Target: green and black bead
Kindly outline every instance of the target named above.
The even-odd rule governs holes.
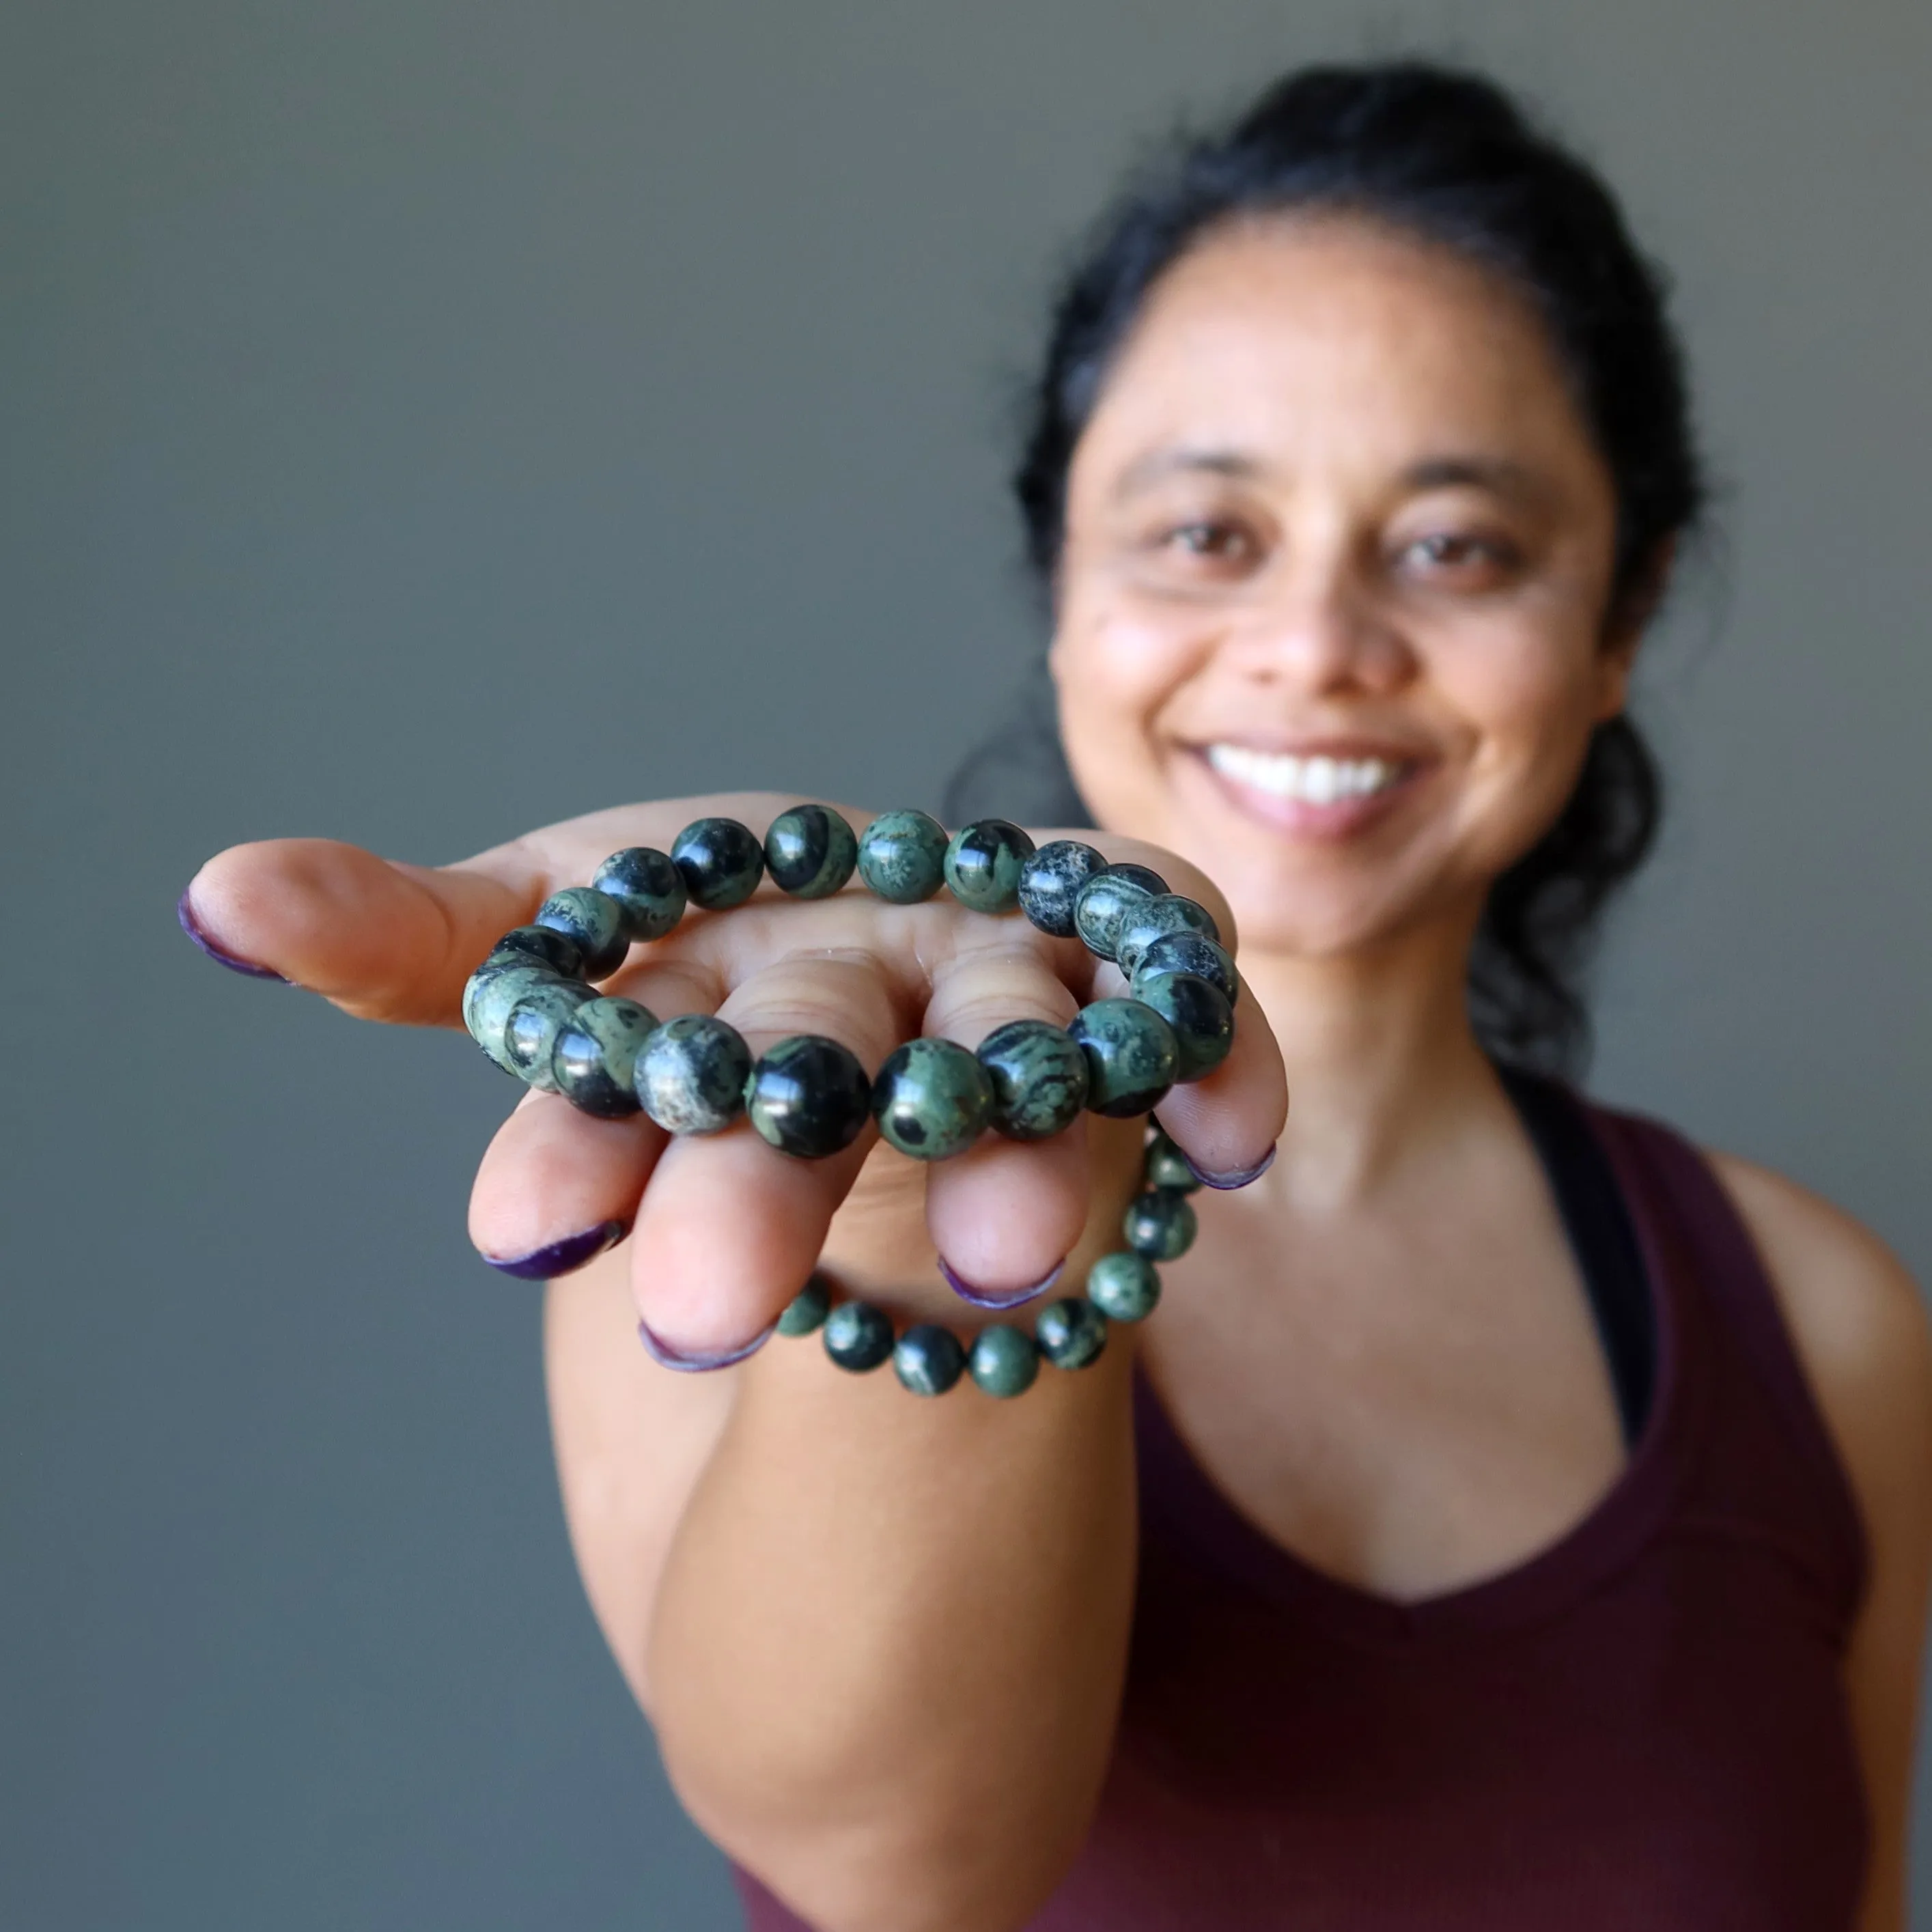
[[[1192,931],[1218,943],[1219,929],[1210,914],[1192,899],[1168,892],[1153,897],[1134,908],[1123,918],[1118,932],[1115,957],[1123,972],[1132,976],[1148,946],[1171,933]]]
[[[793,807],[776,817],[768,830],[764,846],[765,866],[776,884],[790,896],[809,900],[826,897],[839,891],[852,877],[857,863],[857,841],[850,824],[840,814],[820,805],[808,804]]]
[[[1068,1030],[1086,1058],[1088,1072],[1088,1108],[1108,1118],[1125,1118],[1151,1112],[1173,1085],[1179,1069],[1180,1052],[1171,1028],[1159,1013],[1138,1000],[1114,998],[1094,1002],[1082,1010]]]
[[[1018,886],[1024,864],[1036,851],[1032,838],[1018,826],[1002,819],[986,819],[962,827],[950,841],[943,861],[944,879],[956,900],[972,910],[992,914],[1002,914],[1018,904]]]
[[[729,818],[715,817],[698,820],[677,834],[669,854],[684,884],[690,903],[706,910],[725,910],[751,898],[764,871],[764,845],[746,826]]]
[[[1136,997],[1142,997],[1141,989],[1156,979],[1174,973],[1190,974],[1218,987],[1232,1006],[1238,1000],[1239,980],[1232,956],[1217,942],[1199,933],[1175,932],[1162,935],[1146,946],[1130,979]]]
[[[677,1136],[716,1133],[732,1124],[745,1110],[746,1091],[754,1064],[748,1046],[734,1027],[715,1016],[686,1014],[666,1022],[651,1034],[637,1058],[633,1082],[643,1109],[657,1125]]]
[[[1136,998],[1160,1016],[1172,1031],[1180,1058],[1176,1080],[1184,1084],[1202,1078],[1220,1065],[1231,1050],[1234,1035],[1232,1004],[1219,988],[1198,975],[1174,973],[1160,974],[1147,981],[1137,981]]]
[[[639,1003],[620,997],[603,996],[587,1000],[577,1008],[558,1030],[550,1058],[554,1088],[582,1111],[601,1118],[621,1118],[638,1112],[640,1103],[633,1081],[638,1054],[657,1024],[655,1016]]]
[[[986,1129],[994,1104],[993,1084],[978,1058],[962,1047],[943,1039],[923,1038],[903,1043],[886,1059],[872,1085],[872,1111],[884,1137],[899,1151],[919,1160],[937,1160],[951,1157],[968,1149]]]
[[[504,1052],[513,1070],[532,1088],[542,1091],[556,1090],[550,1060],[559,1033],[581,1006],[596,996],[591,987],[582,982],[548,976],[523,991],[508,1007],[503,1034]]]
[[[1085,1297],[1111,1321],[1132,1323],[1144,1318],[1158,1306],[1162,1286],[1156,1269],[1142,1254],[1132,1252],[1116,1252],[1100,1257],[1089,1269],[1085,1286]]]
[[[892,1350],[893,1369],[902,1384],[915,1394],[934,1396],[947,1392],[958,1383],[967,1366],[966,1349],[949,1330],[934,1324],[921,1323],[908,1328],[898,1339]]]
[[[1036,1323],[1036,1340],[1041,1355],[1055,1367],[1070,1370],[1090,1366],[1102,1353],[1106,1340],[1107,1318],[1093,1304],[1082,1298],[1070,1298],[1055,1302],[1041,1311]]]
[[[868,1372],[884,1364],[894,1353],[895,1341],[891,1321],[882,1310],[864,1301],[850,1300],[832,1306],[820,1328],[826,1354],[838,1366],[854,1373]]]
[[[879,898],[899,905],[921,902],[934,896],[944,881],[948,838],[944,826],[923,812],[904,808],[885,813],[868,825],[858,841],[857,869],[866,886]]]
[[[1080,1045],[1066,1030],[1038,1020],[1023,1019],[1006,1023],[987,1036],[977,1048],[977,1058],[990,1082],[992,1099],[989,1124],[1003,1136],[1023,1142],[1043,1140],[1061,1132],[1079,1114],[1087,1103],[1089,1078],[1087,1058]]]
[[[578,944],[583,955],[581,976],[592,981],[608,977],[623,961],[628,947],[621,910],[616,901],[595,887],[567,887],[550,896],[538,909],[532,923],[559,931]]]
[[[1150,1262],[1172,1262],[1186,1254],[1196,1238],[1198,1225],[1196,1211],[1186,1196],[1176,1191],[1154,1188],[1143,1193],[1130,1203],[1124,1216],[1123,1234],[1133,1253]]]
[[[1108,861],[1097,849],[1077,841],[1058,840],[1038,848],[1022,865],[1016,894],[1021,909],[1034,926],[1054,936],[1065,938],[1076,937],[1074,903],[1082,886],[1108,869]]]
[[[816,1035],[796,1035],[778,1041],[756,1061],[746,1090],[746,1113],[760,1136],[778,1150],[804,1159],[826,1158],[846,1148],[856,1138],[870,1114],[871,1084],[861,1064],[847,1048],[833,1040]]]
[[[653,848],[632,848],[611,854],[600,866],[591,884],[618,904],[627,936],[634,942],[648,942],[664,936],[676,927],[686,908],[688,894],[683,878],[670,856]]]

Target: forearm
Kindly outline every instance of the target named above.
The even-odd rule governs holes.
[[[652,1712],[671,1778],[698,1822],[829,1932],[1018,1924],[1051,1888],[1084,1834],[1112,1748],[1130,1623],[1135,1543],[1128,1337],[1091,1368],[1069,1374],[1048,1369],[1024,1398],[995,1402],[968,1387],[936,1401],[910,1396],[886,1372],[860,1380],[833,1371],[817,1347],[774,1343],[747,1366],[733,1412],[676,1532],[658,1586],[646,1659]]]

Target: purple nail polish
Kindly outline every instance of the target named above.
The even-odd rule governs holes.
[[[525,1254],[508,1258],[483,1257],[487,1264],[500,1272],[524,1280],[548,1280],[573,1271],[620,1241],[629,1231],[629,1222],[613,1219]]]
[[[703,1372],[728,1366],[745,1360],[763,1346],[776,1330],[776,1320],[747,1342],[737,1348],[714,1352],[688,1352],[676,1348],[662,1340],[641,1320],[638,1324],[639,1336],[647,1353],[662,1367],[681,1372]]]
[[[1042,1280],[1030,1286],[999,1294],[991,1294],[962,1279],[942,1256],[938,1261],[938,1268],[948,1284],[959,1297],[976,1307],[996,1311],[1014,1308],[1039,1297],[1052,1288],[1064,1273],[1066,1262],[1064,1257]]]
[[[1245,1186],[1262,1176],[1274,1164],[1278,1149],[1272,1146],[1262,1160],[1250,1168],[1218,1174],[1201,1168],[1182,1150],[1182,1159],[1197,1180],[1204,1186],[1226,1192]]]
[[[188,890],[184,890],[177,904],[177,920],[183,932],[205,955],[220,965],[237,974],[286,984],[292,983],[278,971],[242,958],[222,947],[210,937],[200,923],[192,907]]]

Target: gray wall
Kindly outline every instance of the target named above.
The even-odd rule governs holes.
[[[1480,57],[1535,91],[1606,166],[1678,280],[1724,506],[1728,550],[1657,641],[1648,697],[1677,778],[1670,847],[1618,928],[1607,970],[1600,1088],[1792,1171],[1870,1219],[1932,1280],[1932,1035],[1922,1011],[1932,954],[1922,737],[1932,691],[1927,501],[1932,33],[1923,5],[1721,0],[1356,7],[1240,0],[649,4],[40,2],[0,13],[0,602],[11,1064],[0,1383],[0,1923],[26,1931],[734,1925],[720,1862],[679,1816],[580,1600],[555,1508],[539,1382],[536,1294],[486,1274],[462,1234],[468,1173],[505,1101],[496,1076],[458,1038],[387,1035],[206,965],[173,930],[174,896],[207,853],[245,837],[321,832],[434,860],[602,802],[742,784],[920,801],[1036,644],[1000,488],[1010,410],[1053,264],[1137,140],[1300,57],[1414,46]]]

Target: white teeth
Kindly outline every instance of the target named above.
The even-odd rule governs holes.
[[[1399,762],[1376,758],[1349,760],[1318,754],[1306,758],[1288,754],[1268,754],[1237,745],[1216,743],[1208,748],[1208,760],[1216,771],[1235,781],[1271,794],[1318,806],[1371,795],[1387,788],[1403,775],[1406,766]]]

